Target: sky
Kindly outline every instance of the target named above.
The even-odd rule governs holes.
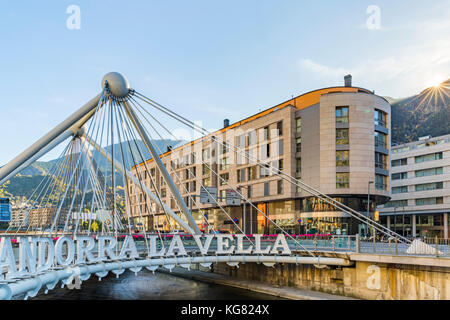
[[[131,87],[192,120],[199,121],[205,128],[220,128],[225,117],[234,122],[298,95],[315,89],[343,84],[343,76],[353,74],[353,85],[373,90],[379,95],[399,98],[413,95],[450,77],[450,0],[406,1],[363,0],[319,1],[281,0],[174,1],[55,0],[51,1],[10,1],[0,9],[0,67],[2,78],[0,82],[0,117],[2,128],[0,143],[0,165],[5,164],[101,91],[100,85],[103,75],[111,71],[121,72],[128,78]],[[49,160],[57,155],[55,150],[42,159]],[[74,5],[80,14],[71,10]]]

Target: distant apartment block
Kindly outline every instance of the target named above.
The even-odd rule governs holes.
[[[392,197],[391,201],[379,207],[381,223],[404,236],[439,237],[448,238],[448,230],[450,206],[450,134],[439,137],[424,137],[417,141],[392,147],[391,156],[391,187]]]

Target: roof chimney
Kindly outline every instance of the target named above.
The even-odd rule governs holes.
[[[347,75],[344,77],[345,87],[352,87],[352,77],[349,73],[349,75]]]
[[[228,119],[224,119],[223,123],[223,127],[225,128],[229,126],[230,122],[230,120]]]

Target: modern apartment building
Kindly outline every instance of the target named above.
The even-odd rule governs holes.
[[[384,225],[405,236],[440,237],[448,238],[448,230],[450,206],[450,134],[438,138],[424,137],[417,141],[392,147],[391,172],[391,184],[392,200],[379,208],[381,221]]]
[[[245,213],[244,206],[227,206],[225,200],[230,185],[241,190],[244,197],[248,199],[272,220],[289,232],[302,233],[356,234],[360,228],[358,221],[281,178],[266,168],[258,166],[252,159],[256,159],[283,171],[358,211],[366,212],[369,187],[371,212],[375,212],[375,206],[389,201],[389,176],[390,116],[391,106],[385,99],[368,90],[351,86],[351,77],[346,77],[346,85],[316,90],[306,93],[230,125],[226,120],[221,130],[164,153],[161,158],[187,204],[191,205],[190,195],[194,196],[192,206],[193,215],[201,230],[207,230],[206,223],[217,229],[237,230],[229,218],[234,219],[246,233],[275,233],[273,225],[247,202]],[[131,201],[129,211],[136,225],[143,225],[147,230],[158,229],[163,230],[175,225],[174,221],[167,219],[165,213],[150,202],[137,186],[130,186]],[[133,167],[133,174],[140,177],[155,194],[159,194],[164,202],[175,211],[180,212],[152,159]],[[220,204],[200,204],[198,196],[202,186],[217,187]],[[231,144],[248,153],[250,160],[241,152],[236,152]],[[225,147],[211,137],[228,142]]]

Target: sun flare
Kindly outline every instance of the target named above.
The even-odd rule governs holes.
[[[427,87],[439,88],[445,80],[445,78],[443,77],[436,76],[431,78],[427,81]]]

